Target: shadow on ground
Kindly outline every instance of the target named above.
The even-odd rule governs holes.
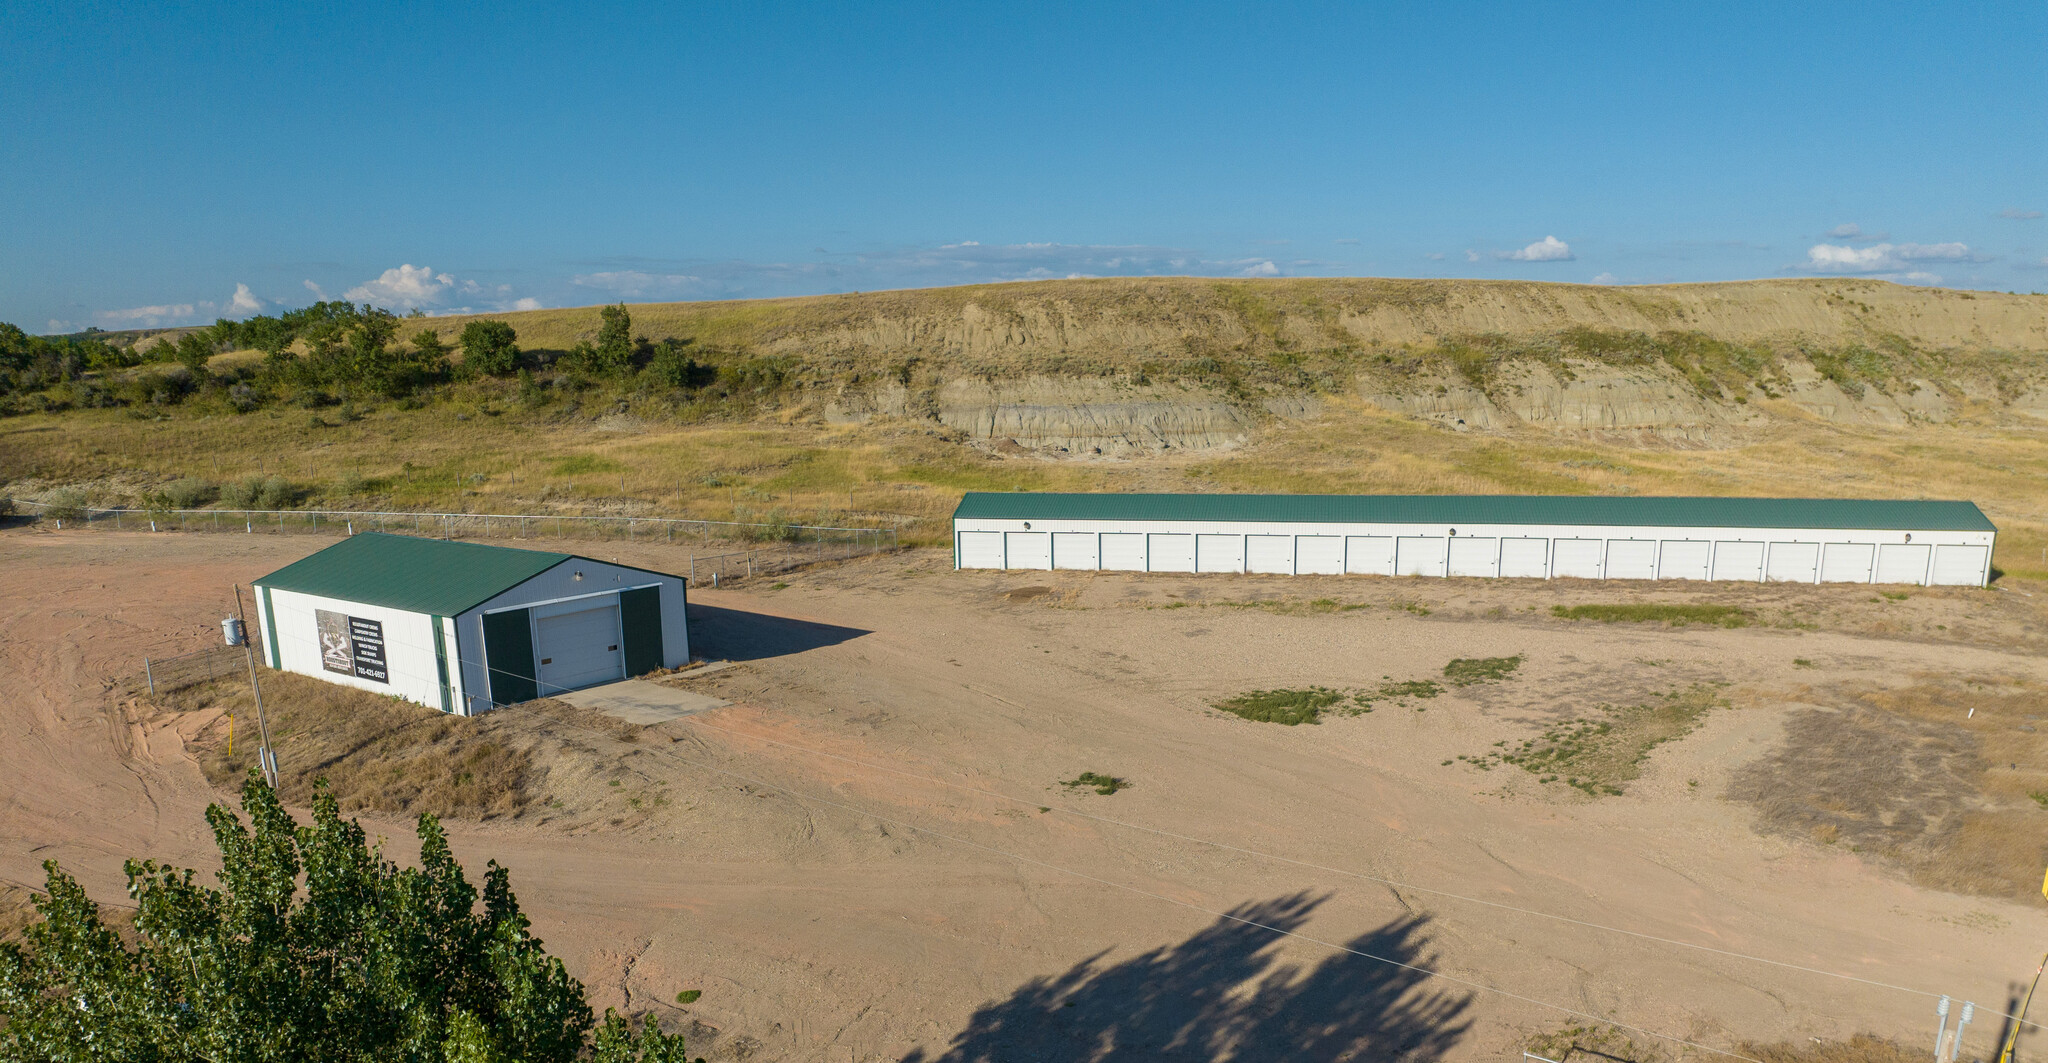
[[[692,603],[687,607],[691,649],[694,656],[740,661],[758,660],[789,655],[842,643],[872,632],[865,630]]]
[[[942,1056],[913,1052],[903,1063],[1009,1063],[1024,1060],[1059,1060],[1065,1063],[1135,1063],[1139,1061],[1345,1061],[1434,1060],[1450,1049],[1467,1031],[1470,994],[1437,991],[1425,985],[1428,976],[1395,964],[1429,965],[1424,917],[1404,917],[1344,943],[1351,952],[1338,952],[1310,968],[1279,960],[1280,930],[1295,931],[1326,898],[1297,894],[1241,906],[1180,945],[1163,947],[1112,965],[1102,965],[1100,953],[1056,977],[1033,980],[1004,1000],[983,1006]]]

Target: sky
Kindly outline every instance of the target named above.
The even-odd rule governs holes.
[[[0,318],[37,333],[205,322],[339,299],[434,312],[786,295],[1110,275],[1481,277],[1626,284],[1846,275],[1978,289],[2048,291],[2048,4],[1223,3],[455,5],[424,2],[266,5],[4,1],[0,19]]]

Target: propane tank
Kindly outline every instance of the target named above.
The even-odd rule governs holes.
[[[222,627],[226,645],[231,647],[245,645],[246,639],[243,621],[236,617],[228,617],[222,620]]]

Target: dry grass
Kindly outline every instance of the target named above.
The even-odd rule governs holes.
[[[1542,783],[1562,782],[1591,796],[1622,795],[1625,784],[1638,778],[1649,755],[1659,745],[1683,737],[1697,727],[1709,710],[1727,705],[1714,685],[1696,684],[1692,687],[1671,691],[1649,703],[1624,707],[1601,705],[1594,714],[1557,723],[1538,736],[1513,747],[1476,756],[1463,755],[1455,759],[1485,772],[1508,764],[1538,776]]]
[[[1872,855],[1897,864],[1916,881],[1932,887],[1982,895],[2030,899],[2038,894],[2042,866],[2048,865],[2048,811],[2032,794],[2048,793],[2048,763],[2038,731],[2048,706],[2039,689],[2001,680],[1943,681],[1890,690],[1858,685],[1803,692],[1802,699],[1830,707],[1798,711],[1787,721],[1784,747],[1736,775],[1729,796],[1755,804],[1763,829]]]
[[[1909,1048],[1896,1041],[1869,1034],[1855,1034],[1845,1041],[1827,1041],[1799,1043],[1783,1042],[1773,1044],[1745,1043],[1739,1047],[1741,1052],[1765,1063],[1921,1063],[1927,1056],[1926,1048]]]
[[[345,810],[487,818],[515,815],[529,804],[532,757],[524,742],[503,733],[509,720],[455,718],[411,703],[289,673],[264,672],[265,707],[278,757],[281,793],[289,803],[307,804],[316,780],[325,778]],[[160,707],[174,711],[220,711],[223,718],[200,735],[196,758],[211,782],[224,789],[235,787],[255,763],[258,738],[253,702],[246,681],[226,680],[185,689],[159,698]],[[233,716],[233,749],[229,750],[228,714]]]
[[[1557,1031],[1532,1037],[1526,1043],[1529,1051],[1558,1063],[1671,1063],[1676,1059],[1724,1059],[1728,1058],[1670,1046],[1662,1042],[1641,1040],[1622,1029],[1601,1024],[1587,1025],[1574,1024]],[[1814,1038],[1799,1042],[1743,1042],[1735,1046],[1737,1053],[1767,1063],[1920,1063],[1927,1057],[1926,1049],[1910,1049],[1896,1041],[1861,1032],[1839,1042]]]

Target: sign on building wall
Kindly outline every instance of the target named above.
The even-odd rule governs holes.
[[[349,616],[332,611],[315,609],[316,625],[321,649],[323,669],[330,671],[388,684],[389,680],[381,622]]]

